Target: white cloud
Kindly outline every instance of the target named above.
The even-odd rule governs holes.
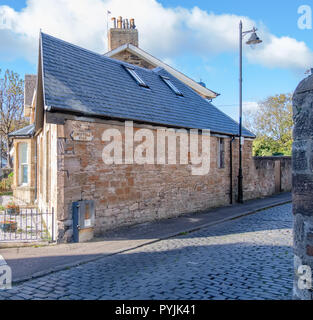
[[[16,56],[26,56],[30,61],[35,62],[37,58],[38,50],[38,38],[40,29],[45,32],[68,41],[99,52],[103,51],[105,47],[104,44],[106,38],[105,5],[102,1],[98,0],[28,0],[26,8],[19,12],[17,12],[6,6],[0,6],[0,39],[3,47],[10,47],[15,41],[8,41],[5,36],[9,30],[12,34],[12,38],[22,38],[24,50],[16,50]],[[4,38],[5,42],[2,42]],[[31,52],[31,55],[27,54]]]
[[[258,103],[256,102],[243,102],[243,110],[246,111],[256,111],[258,107]]]
[[[306,69],[310,68],[313,64],[313,54],[304,42],[300,42],[295,39],[288,37],[283,37],[279,38],[275,36],[271,35],[268,42],[259,49],[257,50],[249,50],[247,54],[248,58],[253,62],[258,62],[265,66],[270,67],[290,68],[297,69]]]
[[[246,30],[257,24],[248,17],[226,14],[217,15],[211,12],[209,13],[196,7],[190,10],[181,7],[173,8],[165,8],[155,0],[28,0],[26,8],[18,12],[7,6],[0,6],[0,42],[10,57],[26,57],[34,63],[37,57],[38,35],[40,28],[45,32],[97,52],[103,53],[107,50],[106,41],[106,11],[110,10],[113,16],[134,17],[140,33],[140,46],[158,57],[170,61],[181,52],[193,53],[199,56],[206,56],[223,52],[234,52],[238,50],[238,21],[242,19]],[[313,53],[304,43],[289,37],[278,37],[269,33],[264,26],[260,25],[260,35],[265,42],[254,50],[247,48],[245,52],[249,60],[253,63],[258,63],[268,67],[275,67],[291,69],[309,69],[313,64]]]

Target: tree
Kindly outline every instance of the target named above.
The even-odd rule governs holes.
[[[10,70],[6,70],[5,74],[0,79],[0,129],[1,141],[3,141],[4,153],[7,159],[7,166],[12,167],[12,163],[10,154],[10,150],[12,146],[12,141],[9,137],[10,133],[21,128],[26,125],[26,121],[24,117],[23,117],[24,83],[22,79],[20,79],[19,75]],[[1,69],[0,72],[1,75]]]
[[[259,103],[256,111],[246,111],[244,114],[244,125],[250,130],[255,133],[257,137],[253,147],[254,155],[259,156],[269,156],[277,154],[291,155],[292,151],[292,129],[293,125],[292,114],[292,94],[281,94],[269,97],[265,100]]]

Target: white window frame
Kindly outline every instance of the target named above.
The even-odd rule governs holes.
[[[18,144],[18,159],[19,177],[19,185],[24,186],[28,185],[29,183],[29,173],[28,154],[28,149],[29,147],[27,142],[22,142]],[[22,162],[22,146],[25,145],[26,145],[26,162]],[[23,171],[24,173],[23,168],[27,167],[27,182],[23,181],[24,178]]]
[[[167,85],[175,94],[179,96],[183,96],[183,95],[179,89],[171,82],[170,78],[163,76],[160,77],[163,79],[163,80]]]
[[[125,68],[135,81],[141,86],[146,88],[150,88],[149,87],[140,76],[136,73],[135,69],[127,66],[125,66]]]

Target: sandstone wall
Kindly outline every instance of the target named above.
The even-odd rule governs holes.
[[[13,197],[15,201],[25,205],[33,205],[35,198],[35,160],[34,162],[35,156],[35,139],[14,139],[14,153],[13,160],[14,176],[12,188],[13,190]],[[20,143],[28,143],[28,160],[29,164],[28,169],[28,185],[19,185],[19,156],[18,152],[20,151],[18,147]]]
[[[67,241],[71,239],[72,233],[72,202],[84,200],[95,200],[96,220],[95,232],[97,236],[107,230],[122,226],[173,217],[186,213],[203,211],[215,207],[229,205],[231,188],[230,179],[230,148],[231,138],[225,136],[225,168],[218,168],[217,144],[218,136],[211,136],[210,173],[204,176],[192,176],[191,171],[191,162],[187,165],[161,165],[151,164],[140,165],[136,164],[128,165],[107,165],[103,162],[102,155],[103,148],[109,143],[101,141],[103,132],[108,129],[117,129],[123,133],[122,141],[124,138],[124,123],[103,121],[89,122],[67,120],[64,126],[58,125],[57,172],[56,177],[57,185],[54,202],[57,214],[59,237],[59,241]],[[280,162],[281,178],[281,189],[286,191],[290,189],[290,158],[252,158],[252,140],[245,140],[243,152],[244,186],[244,200],[270,195],[277,192],[275,181],[275,163]],[[238,155],[238,138],[232,142],[233,151],[232,162],[233,179],[232,184],[232,197],[234,203],[237,197]],[[83,132],[92,140],[76,141],[71,138],[75,132]],[[143,126],[137,125],[134,131],[144,128],[157,129],[147,125]],[[180,151],[177,142],[177,155]]]
[[[42,131],[37,138],[37,188],[38,192],[37,197],[37,204],[39,208],[42,212],[52,212],[52,207],[56,208],[58,201],[56,196],[58,188],[63,186],[58,186],[57,181],[57,125],[53,124],[45,124]]]
[[[148,69],[153,69],[156,67],[143,59],[142,59],[136,55],[135,55],[131,53],[126,50],[125,50],[111,57],[113,58],[122,61]]]
[[[101,140],[104,130],[115,128],[124,132],[124,124],[92,123],[68,120],[64,127],[64,136],[59,142],[62,146],[63,153],[58,152],[58,162],[63,163],[62,171],[57,172],[59,179],[63,179],[58,191],[59,203],[64,201],[64,211],[58,209],[58,220],[62,221],[60,225],[60,237],[65,234],[70,227],[72,218],[71,211],[72,202],[83,200],[95,200],[96,214],[96,234],[115,227],[177,216],[184,213],[200,211],[216,207],[230,204],[230,152],[229,148],[230,138],[225,139],[225,168],[217,169],[217,137],[211,136],[211,169],[209,174],[205,176],[192,176],[191,171],[191,165],[105,165],[102,159],[102,151],[106,143]],[[92,141],[73,141],[70,136],[75,131],[89,132],[92,137]],[[247,141],[245,153],[246,163],[251,157],[251,141]],[[233,180],[237,180],[234,175]]]

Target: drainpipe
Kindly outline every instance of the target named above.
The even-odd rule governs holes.
[[[232,206],[233,202],[233,142],[235,141],[235,137],[233,136],[230,142],[230,203]]]

